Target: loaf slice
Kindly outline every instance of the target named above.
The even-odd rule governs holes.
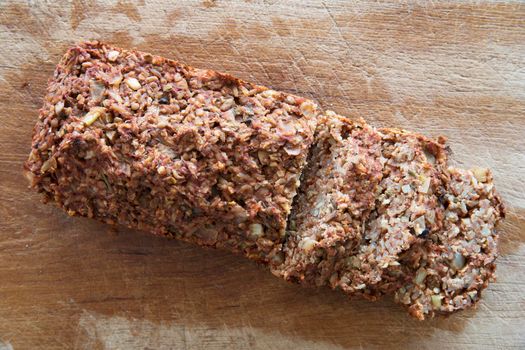
[[[309,166],[305,173],[292,218],[292,225],[283,248],[283,262],[272,267],[274,274],[306,285],[327,286],[338,288],[351,295],[360,295],[372,299],[398,288],[397,268],[400,256],[419,236],[438,231],[440,227],[442,212],[438,210],[439,168],[447,161],[442,140],[435,142],[420,135],[397,129],[375,130],[363,121],[352,121],[328,112],[320,125],[317,140]],[[394,276],[388,273],[392,269]]]
[[[495,192],[491,172],[486,169],[476,168],[468,171],[449,167],[443,174],[444,195],[441,200],[444,211],[444,230],[432,233],[412,246],[403,258],[400,270],[402,279],[408,281],[397,290],[395,295],[396,301],[406,306],[412,316],[421,319],[439,314],[450,313],[470,307],[479,301],[483,290],[494,277],[498,235],[495,227],[504,216],[504,208],[500,198]]]
[[[143,52],[122,50],[99,42],[86,42],[70,49],[57,67],[51,82],[35,129],[30,156],[25,165],[32,184],[48,200],[54,201],[71,215],[92,217],[111,224],[117,223],[201,244],[241,253],[255,260],[264,261],[281,247],[288,217],[317,122],[317,106],[309,100],[242,81],[229,75],[190,67],[181,63]]]
[[[419,134],[399,129],[388,128],[378,130],[381,140],[381,150],[382,178],[379,184],[374,208],[365,222],[365,233],[357,254],[346,259],[346,268],[339,273],[336,286],[349,294],[358,294],[373,300],[384,294],[392,292],[398,288],[400,282],[396,272],[401,254],[411,246],[417,238],[441,230],[443,213],[439,203],[440,170],[446,163],[445,139],[440,138],[436,141]]]
[[[380,162],[380,135],[362,120],[352,121],[328,111],[320,121],[315,142],[307,168],[304,173],[300,190],[295,202],[286,241],[283,247],[282,259],[272,265],[272,273],[286,279],[310,286],[322,286],[327,284],[335,271],[341,268],[341,262],[345,257],[354,255],[363,237],[363,223],[375,205],[375,200],[382,175],[382,166]]]

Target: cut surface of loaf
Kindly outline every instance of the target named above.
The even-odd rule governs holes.
[[[253,259],[263,261],[280,248],[292,202],[313,136],[317,121],[317,106],[309,100],[242,81],[229,75],[209,70],[196,69],[175,61],[141,52],[118,49],[99,42],[87,42],[71,48],[61,60],[50,83],[34,134],[31,153],[26,165],[33,186],[72,215],[92,217],[110,223],[117,223],[201,244],[239,252]]]
[[[445,140],[441,137],[435,141],[416,133],[398,129],[374,129],[361,120],[353,121],[328,111],[320,121],[310,162],[305,171],[290,219],[290,225],[279,261],[271,266],[273,273],[287,280],[310,286],[326,286],[341,290],[350,296],[359,296],[374,300],[386,294],[394,294],[397,302],[406,306],[412,316],[421,319],[439,314],[446,314],[472,306],[479,300],[482,291],[493,278],[497,253],[497,234],[495,227],[504,215],[503,205],[493,186],[491,173],[485,169],[464,170],[448,167]]]
[[[504,217],[503,203],[495,192],[491,173],[486,169],[475,168],[471,170],[448,168],[443,173],[443,183],[444,193],[442,201],[444,215],[443,229],[432,233],[425,239],[418,240],[403,257],[400,267],[401,276],[405,283],[395,293],[396,301],[407,306],[411,315],[420,319],[437,314],[449,313],[470,307],[479,301],[482,291],[494,277],[498,236],[495,225]]]
[[[443,144],[428,139],[420,135],[396,129],[374,129],[362,120],[352,121],[329,112],[320,123],[312,157],[306,170],[291,219],[294,227],[289,232],[283,250],[284,262],[273,267],[274,274],[308,285],[328,285],[333,288],[339,288],[349,294],[359,294],[372,300],[385,293],[395,291],[400,279],[387,273],[392,269],[397,270],[401,253],[409,248],[418,236],[439,230],[442,214],[438,207],[439,168],[445,163],[446,157]]]

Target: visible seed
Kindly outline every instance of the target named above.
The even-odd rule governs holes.
[[[419,236],[423,238],[427,237],[430,232],[429,229],[425,228],[421,233]]]
[[[414,279],[414,283],[420,285],[423,283],[428,273],[427,272],[425,269],[420,269],[416,274],[416,275]]]
[[[220,107],[221,111],[226,111],[232,108],[234,104],[234,99],[226,99],[222,104]]]
[[[267,153],[264,151],[261,150],[257,153],[259,161],[263,164],[266,164],[268,162],[269,158],[268,153]]]
[[[93,107],[95,108],[91,108],[89,112],[82,118],[82,121],[86,126],[90,126],[92,124],[101,116],[106,113],[106,109],[102,107]]]
[[[431,301],[433,306],[435,309],[439,309],[442,305],[442,302],[443,296],[437,295],[432,295],[431,297]]]
[[[54,171],[57,167],[57,162],[55,158],[53,157],[50,158],[44,162],[41,168],[41,173],[44,173],[50,170]]]
[[[316,107],[313,103],[306,101],[301,104],[300,107],[301,112],[307,117],[311,118],[315,117],[317,113],[316,111]]]
[[[107,52],[107,57],[109,61],[113,62],[117,59],[119,55],[119,51],[114,50]]]
[[[465,258],[462,254],[458,253],[454,253],[454,256],[452,261],[452,265],[456,270],[460,270],[464,267],[466,263],[466,259]]]
[[[313,250],[317,243],[317,241],[310,238],[306,238],[302,240],[300,245],[303,250],[307,252],[309,252]]]
[[[426,177],[422,176],[422,182],[420,186],[419,187],[419,192],[424,193],[428,193],[429,188],[430,188],[431,179],[430,177]]]
[[[131,89],[136,90],[140,89],[141,88],[141,84],[140,83],[137,79],[132,77],[133,78],[130,78],[126,79],[126,83]]]
[[[107,138],[111,141],[113,141],[116,134],[116,131],[106,131],[105,134]]]
[[[260,237],[262,237],[264,232],[263,227],[262,225],[258,223],[255,223],[250,225],[250,231],[251,237],[255,240]]]
[[[487,180],[488,173],[488,169],[484,168],[476,167],[471,170],[475,178],[480,182],[486,182]]]
[[[55,114],[58,116],[60,116],[64,108],[64,101],[58,101],[54,108],[55,110]]]

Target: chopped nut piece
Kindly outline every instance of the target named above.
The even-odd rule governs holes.
[[[116,75],[109,80],[109,84],[114,86],[115,88],[119,88],[118,87],[122,81],[123,80],[123,76],[121,75]]]
[[[300,107],[301,111],[304,115],[308,117],[312,117],[316,115],[316,107],[313,103],[309,102],[303,102]]]
[[[457,270],[458,270],[462,269],[465,265],[466,264],[466,260],[464,256],[462,254],[458,253],[454,253],[454,257],[452,262],[452,266]]]
[[[471,170],[475,178],[480,182],[486,182],[488,177],[488,169],[484,168],[476,167]]]
[[[310,238],[306,238],[301,241],[300,246],[303,250],[307,252],[312,251],[317,244],[317,241]]]
[[[414,225],[414,230],[417,235],[421,235],[426,228],[425,217],[426,216],[422,215],[413,221]]]
[[[87,126],[89,126],[93,124],[99,117],[106,113],[106,109],[102,107],[93,107],[95,108],[91,108],[89,112],[82,118],[82,122]]]
[[[55,110],[55,114],[59,117],[64,109],[64,101],[60,100],[62,101],[57,102],[54,108]]]
[[[434,309],[438,309],[441,308],[442,304],[442,302],[443,296],[439,295],[432,295],[431,298],[432,305]]]
[[[114,50],[107,52],[107,57],[109,61],[113,62],[116,61],[119,55],[119,51]]]
[[[126,81],[126,83],[131,89],[136,90],[140,89],[141,87],[141,85],[139,81],[135,78],[127,78]]]
[[[107,136],[110,141],[114,141],[114,140],[116,133],[115,131],[107,131],[105,132],[106,138]]]
[[[252,238],[256,240],[257,239],[263,236],[264,232],[263,227],[261,224],[255,223],[250,225],[250,231]]]
[[[424,281],[428,273],[427,272],[425,269],[419,269],[414,279],[414,283],[418,284],[422,284]]]
[[[402,189],[403,193],[407,194],[411,192],[412,190],[411,186],[407,184],[408,185],[403,185],[401,189]]]
[[[428,193],[429,189],[430,189],[431,179],[432,178],[428,177],[422,176],[421,182],[422,182],[419,188],[419,192],[424,193]]]
[[[42,164],[41,169],[41,173],[44,173],[49,171],[52,172],[57,168],[57,163],[55,158],[53,157],[51,157]]]
[[[105,89],[105,84],[99,81],[93,80],[90,83],[90,94],[92,99],[96,101],[100,101],[103,96]]]

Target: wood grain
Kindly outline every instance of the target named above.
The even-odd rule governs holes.
[[[246,1],[66,1],[55,2],[0,0],[0,289],[0,349],[92,349],[173,349],[289,349],[390,348],[525,349],[525,196],[525,6],[517,2],[446,2]],[[134,47],[181,60],[192,65],[225,71],[254,82],[317,99],[322,106],[350,116],[361,116],[377,126],[399,126],[432,135],[448,135],[456,163],[466,167],[477,165],[493,168],[497,185],[510,211],[503,227],[497,282],[490,286],[477,310],[423,323],[412,320],[389,300],[374,303],[352,300],[329,290],[308,290],[281,282],[264,269],[238,257],[120,228],[115,229],[86,219],[71,219],[53,206],[40,204],[39,197],[27,189],[20,169],[30,147],[31,133],[46,85],[56,62],[70,44],[90,38],[101,39],[122,47]]]

